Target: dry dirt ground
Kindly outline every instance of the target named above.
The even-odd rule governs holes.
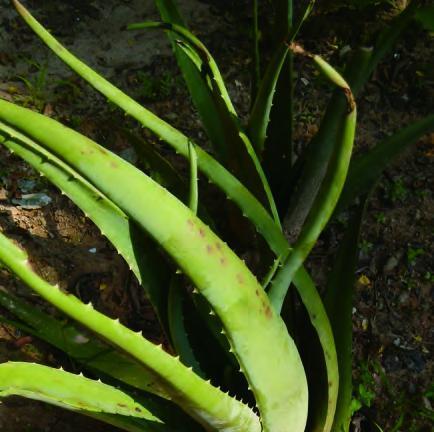
[[[376,431],[375,422],[386,431],[432,431],[433,371],[434,332],[431,314],[434,296],[433,235],[433,180],[434,134],[423,138],[386,173],[370,199],[361,237],[354,312],[355,358],[355,396],[363,406],[354,417],[354,431]],[[156,341],[160,338],[152,312],[125,265],[98,231],[66,198],[18,159],[0,148],[0,228],[27,248],[44,278],[89,300],[109,315],[121,317],[126,324],[143,330]],[[200,142],[206,141],[162,33],[127,33],[122,28],[127,23],[158,18],[151,0],[62,1],[33,1],[25,3],[71,50],[154,111]],[[0,0],[0,96],[37,109],[66,123],[133,161],[135,154],[124,139],[112,130],[118,126],[136,127],[108,105],[50,53],[22,23],[7,0]],[[433,38],[413,26],[381,66],[359,98],[360,123],[357,141],[358,151],[371,146],[389,133],[433,111]],[[184,0],[179,2],[185,16],[197,35],[204,40],[220,64],[237,108],[245,113],[249,103],[249,13],[245,2]],[[342,48],[365,39],[382,25],[378,10],[362,13],[324,8],[303,31],[303,42],[311,49],[339,63]],[[0,406],[0,430],[6,432],[111,431],[111,428],[49,406],[14,398]],[[302,63],[298,65],[297,83],[296,145],[300,148],[316,130],[328,90],[320,83],[311,69]],[[0,362],[10,359],[35,360],[56,365],[66,360],[41,342],[21,345],[22,333],[10,326],[0,326]],[[336,249],[342,228],[337,222],[322,238],[309,261],[319,285],[324,281],[323,269]],[[5,271],[0,269],[0,284],[46,308]],[[25,208],[25,195],[34,193],[49,197],[50,203],[36,209]]]

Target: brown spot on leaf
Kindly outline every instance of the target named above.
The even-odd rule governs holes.
[[[116,169],[118,166],[117,162],[113,161],[110,162],[110,167]]]
[[[216,243],[215,245],[216,247],[219,251],[223,248],[222,247],[221,243],[217,242]]]
[[[125,404],[121,403],[117,403],[117,407],[118,406],[122,408],[126,408],[128,406]]]
[[[208,254],[212,254],[214,250],[213,246],[209,244],[207,244],[206,249]]]
[[[135,410],[137,412],[141,412],[142,410],[138,407],[136,407]]]
[[[240,284],[244,284],[244,276],[242,274],[238,273],[236,276],[237,280]]]
[[[200,228],[199,231],[199,233],[201,237],[205,237],[205,230],[202,228]]]
[[[225,266],[227,263],[227,261],[225,257],[221,257],[220,260],[221,265]]]
[[[265,308],[265,315],[269,320],[272,316],[272,311],[270,305],[267,305]]]

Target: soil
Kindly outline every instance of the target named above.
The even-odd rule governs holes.
[[[431,316],[434,298],[433,223],[434,205],[432,181],[434,153],[434,133],[424,137],[387,171],[370,199],[362,229],[353,316],[354,320],[355,396],[362,405],[353,418],[353,431],[375,431],[378,424],[384,431],[432,431],[432,413],[434,328]],[[26,248],[43,278],[92,302],[103,312],[146,334],[157,343],[163,341],[151,309],[126,265],[100,233],[67,198],[17,158],[0,147],[0,228]],[[67,47],[121,88],[200,143],[207,144],[164,35],[158,32],[127,33],[123,28],[127,23],[158,19],[153,0],[32,1],[25,4]],[[136,156],[126,140],[115,131],[122,126],[137,129],[136,125],[110,106],[49,52],[18,17],[7,0],[0,0],[0,96],[43,112],[62,121],[134,162]],[[402,126],[433,112],[434,91],[432,70],[433,38],[416,26],[412,26],[377,71],[358,100],[360,117],[356,151],[363,151]],[[249,105],[249,2],[179,0],[183,15],[217,59],[238,112],[245,116]],[[341,62],[342,48],[364,42],[381,26],[378,14],[387,21],[394,11],[385,6],[358,11],[330,7],[328,2],[320,2],[321,8],[302,32],[302,44],[336,63]],[[44,404],[11,397],[0,406],[0,430],[6,432],[111,431],[116,429]],[[298,65],[297,83],[296,147],[301,148],[315,132],[330,91],[317,77],[312,69],[302,61]],[[0,360],[30,360],[58,366],[66,360],[43,343],[35,340],[21,344],[24,334],[7,324],[0,327]],[[319,286],[324,285],[324,270],[331,261],[341,236],[342,226],[337,222],[322,237],[308,263]],[[6,288],[47,310],[51,309],[0,267],[0,288]],[[31,210],[18,204],[26,195],[38,193],[50,198],[50,204]],[[348,22],[366,23],[357,32]],[[174,157],[173,162],[183,170],[185,164]],[[144,131],[147,140],[156,140]]]

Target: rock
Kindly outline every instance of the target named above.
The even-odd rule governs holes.
[[[391,273],[397,266],[399,262],[399,261],[398,257],[394,256],[393,256],[391,257],[390,257],[383,268],[383,272],[386,274]]]

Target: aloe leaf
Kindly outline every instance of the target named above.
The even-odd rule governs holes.
[[[180,199],[183,200],[188,197],[188,187],[183,179],[178,173],[171,163],[151,144],[146,140],[141,138],[127,130],[122,130],[122,133],[133,147],[138,157],[138,161],[137,165],[152,178]]]
[[[196,425],[187,415],[171,402],[162,400],[161,397],[169,400],[169,395],[158,384],[158,380],[146,369],[136,362],[103,343],[90,334],[78,328],[71,322],[58,320],[4,291],[0,289],[0,305],[16,316],[20,321],[7,320],[0,314],[0,321],[9,323],[22,330],[51,344],[64,352],[71,358],[78,362],[86,369],[94,373],[98,376],[111,377],[134,388],[143,390],[160,396],[160,398],[147,394],[135,395],[137,402],[145,406],[158,417],[163,420],[165,425],[170,426],[170,431],[189,432],[197,429]],[[140,419],[134,420],[108,415],[101,420],[130,431],[143,430]],[[101,419],[102,414],[100,412],[96,418]]]
[[[293,4],[292,0],[273,0],[274,7],[275,11],[275,32],[276,40],[280,43],[281,41],[286,39],[292,27],[293,13]]]
[[[229,140],[239,140],[243,143],[243,147],[245,148],[256,171],[254,175],[259,177],[261,184],[261,192],[264,192],[274,220],[278,228],[281,229],[280,220],[274,198],[266,176],[263,170],[253,146],[248,137],[235,123],[230,121],[231,122],[225,122],[224,126]],[[197,53],[190,48],[192,47],[180,45],[186,54],[191,58],[193,63],[200,69],[202,68],[202,63]],[[246,167],[242,168],[240,164],[237,166],[244,172],[243,177],[252,178],[252,176],[247,172]],[[217,101],[217,106],[221,108],[224,112],[226,108],[222,106],[223,104]],[[220,100],[219,94],[216,94],[216,98]],[[255,184],[250,186],[255,187]]]
[[[163,156],[158,151],[153,145],[126,130],[121,131],[127,138],[129,143],[132,144],[137,153],[139,162],[138,165],[144,172],[149,173],[150,177],[167,189],[179,199],[185,201],[189,195],[189,189],[187,184],[170,162]],[[215,224],[205,207],[198,203],[198,213],[201,219],[205,221],[210,226],[215,230]],[[197,153],[196,155],[196,166],[197,164]]]
[[[192,281],[222,321],[225,331],[239,362],[256,397],[264,422],[271,428],[275,424],[279,430],[286,430],[282,425],[292,424],[295,431],[303,429],[306,421],[307,397],[306,379],[295,344],[287,333],[285,326],[279,315],[275,314],[263,289],[241,260],[201,221],[185,206],[166,190],[127,162],[83,136],[49,118],[0,100],[0,118],[27,134],[57,154],[62,155],[66,162],[74,166],[154,238]],[[276,354],[271,360],[268,354],[271,350]],[[204,405],[206,399],[198,396]],[[137,196],[147,197],[137,201]]]
[[[408,147],[416,142],[421,136],[434,130],[434,115],[431,115],[400,130],[393,135],[382,141],[365,153],[357,157],[351,162],[347,180],[335,212],[338,213],[350,205],[356,197],[369,191],[377,181],[387,166],[400,154]]]
[[[17,395],[49,403],[73,410],[84,410],[92,412],[101,412],[143,418],[153,422],[161,422],[158,418],[153,416],[151,412],[143,406],[134,401],[131,397],[121,391],[101,382],[92,380],[80,375],[75,375],[71,373],[37,364],[18,362],[9,362],[0,364],[0,398],[12,395]]]
[[[288,52],[288,48],[286,43],[280,44],[267,67],[263,80],[261,82],[257,96],[250,115],[248,127],[248,135],[251,140],[253,146],[258,154],[262,154],[266,137],[268,124],[270,119],[270,115],[276,84]]]
[[[273,282],[273,286],[270,291],[270,297],[275,308],[280,311],[288,288],[292,281],[295,274],[306,258],[331,216],[336,205],[345,182],[350,161],[354,141],[357,113],[354,99],[350,87],[339,73],[330,65],[318,56],[314,55],[312,59],[326,76],[342,90],[347,100],[348,112],[345,117],[343,130],[328,167],[326,175],[320,190],[298,239],[280,271]],[[304,54],[304,50],[296,45],[293,49]]]
[[[200,365],[196,358],[194,351],[190,343],[185,326],[183,306],[184,297],[180,281],[175,274],[172,278],[169,290],[168,307],[168,311],[170,334],[175,349],[179,356],[181,361],[187,366],[191,366],[198,375],[205,377],[204,373],[201,369]],[[198,200],[197,173],[197,158],[194,146],[190,143],[189,148],[190,158],[190,184],[189,209],[196,215],[197,213]]]
[[[357,258],[359,232],[365,204],[364,199],[351,219],[340,247],[328,278],[324,303],[331,321],[338,355],[339,373],[339,393],[332,432],[348,432],[351,418],[352,382],[352,318],[353,296]]]
[[[150,22],[135,23],[127,26],[127,30],[135,30],[157,28],[167,30],[173,32],[181,37],[193,47],[195,51],[197,51],[204,62],[209,68],[216,85],[219,90],[221,96],[224,101],[228,111],[230,113],[235,117],[238,117],[230,98],[219,69],[213,57],[203,43],[184,27],[177,24],[164,22],[156,22],[148,21]]]
[[[90,304],[85,305],[74,296],[63,292],[55,286],[49,284],[38,276],[32,269],[26,253],[0,233],[0,260],[32,289],[63,312],[136,359],[156,375],[171,397],[171,399],[202,424],[212,428],[220,427],[222,431],[237,430],[260,431],[258,418],[248,407],[225,394],[200,378],[176,359],[164,351],[161,346],[157,346],[145,339],[138,333],[132,331],[120,324],[118,320],[113,320],[95,310]]]
[[[300,235],[288,257],[274,279],[273,284],[269,292],[269,296],[275,310],[280,311],[288,289],[294,277],[311,250],[332,214],[344,184],[346,177],[353,147],[356,122],[356,106],[349,87],[336,72],[327,65],[326,70],[335,83],[342,85],[342,90],[347,98],[349,112],[346,116],[339,144],[335,150],[322,186]],[[323,431],[329,431],[332,425],[338,392],[337,373],[332,364],[327,365],[326,361],[327,372],[329,381],[327,412]],[[323,62],[314,57],[314,61],[323,68]],[[311,322],[313,317],[309,311]]]
[[[279,272],[273,282],[273,286],[270,290],[270,298],[276,310],[280,311],[288,288],[294,277],[297,271],[303,263],[328,221],[333,212],[344,184],[350,162],[351,154],[353,147],[356,122],[356,108],[353,101],[350,110],[346,117],[343,130],[341,133],[341,138],[331,160],[325,177],[319,193],[313,204],[312,209],[298,239],[280,271]],[[349,86],[344,88],[349,90]]]
[[[292,195],[289,205],[289,211],[285,219],[284,223],[285,229],[297,231],[303,223],[317,193],[329,162],[334,144],[338,138],[338,132],[342,126],[342,119],[346,109],[345,99],[336,91],[328,106],[317,135],[310,142],[303,159],[303,165],[300,169],[301,175],[296,188],[296,193]],[[393,46],[399,36],[411,21],[415,14],[420,1],[414,0],[404,11],[391,21],[388,27],[380,33],[373,50],[358,49],[348,65],[345,76],[355,96],[359,93],[375,68]]]
[[[186,365],[192,367],[195,372],[201,377],[205,377],[205,374],[202,370],[189,340],[184,321],[184,296],[182,292],[182,287],[178,279],[174,276],[169,291],[169,297],[168,306],[169,310],[168,314],[169,318],[170,333],[174,347],[179,356],[181,361]]]
[[[332,152],[338,141],[342,127],[342,123],[347,109],[347,99],[338,88],[333,95],[323,118],[318,132],[313,138],[298,163],[300,175],[289,205],[289,210],[284,220],[284,226],[288,231],[295,232],[299,230],[311,208],[327,169]],[[346,68],[344,75],[351,88],[363,81],[365,71],[372,55],[372,50],[362,49],[356,51],[354,55],[350,60]]]
[[[227,91],[221,74],[215,61],[205,46],[193,35],[186,29],[175,24],[156,22],[145,22],[129,25],[128,29],[132,30],[158,28],[170,31],[184,38],[175,42],[178,45],[202,74],[209,84],[214,100],[215,106],[219,114],[225,136],[225,149],[222,148],[223,160],[230,170],[235,174],[262,200],[265,191],[272,212],[275,205],[268,183],[256,154],[247,137],[240,127],[238,118]]]
[[[226,147],[227,145],[225,132],[221,126],[220,114],[211,91],[206,77],[192,64],[191,59],[182,52],[175,39],[173,33],[167,32],[168,38],[171,42],[179,66],[187,86],[193,102],[200,116],[203,126],[215,149],[221,157],[227,152]],[[182,19],[174,1],[170,0],[156,0],[155,2],[163,21],[186,27]]]
[[[294,85],[293,68],[293,56],[292,52],[288,52],[283,64],[276,84],[275,91],[270,112],[270,117],[262,160],[263,166],[276,202],[280,215],[284,215],[286,211],[286,207],[291,191],[288,182],[292,171],[293,159],[293,89]]]
[[[316,0],[310,0],[308,4],[307,4],[303,14],[302,14],[297,23],[293,28],[291,31],[291,34],[288,42],[293,42],[297,36],[304,23],[307,19],[311,13],[315,4]]]
[[[25,331],[49,343],[62,351],[88,369],[110,376],[133,387],[153,393],[165,398],[169,396],[150,373],[140,365],[129,358],[117,352],[112,348],[79,329],[71,323],[58,320],[4,291],[0,291],[0,305],[16,316],[19,321],[13,324],[23,329],[23,322]]]
[[[161,259],[150,246],[150,241],[145,238],[136,224],[129,219],[124,212],[76,171],[67,165],[60,159],[27,137],[0,121],[0,142],[25,160],[57,186],[82,209],[87,216],[94,222],[120,253],[128,264],[140,283],[146,290],[161,322],[167,332],[167,308],[166,295],[168,287],[170,281],[168,277],[166,268]]]

